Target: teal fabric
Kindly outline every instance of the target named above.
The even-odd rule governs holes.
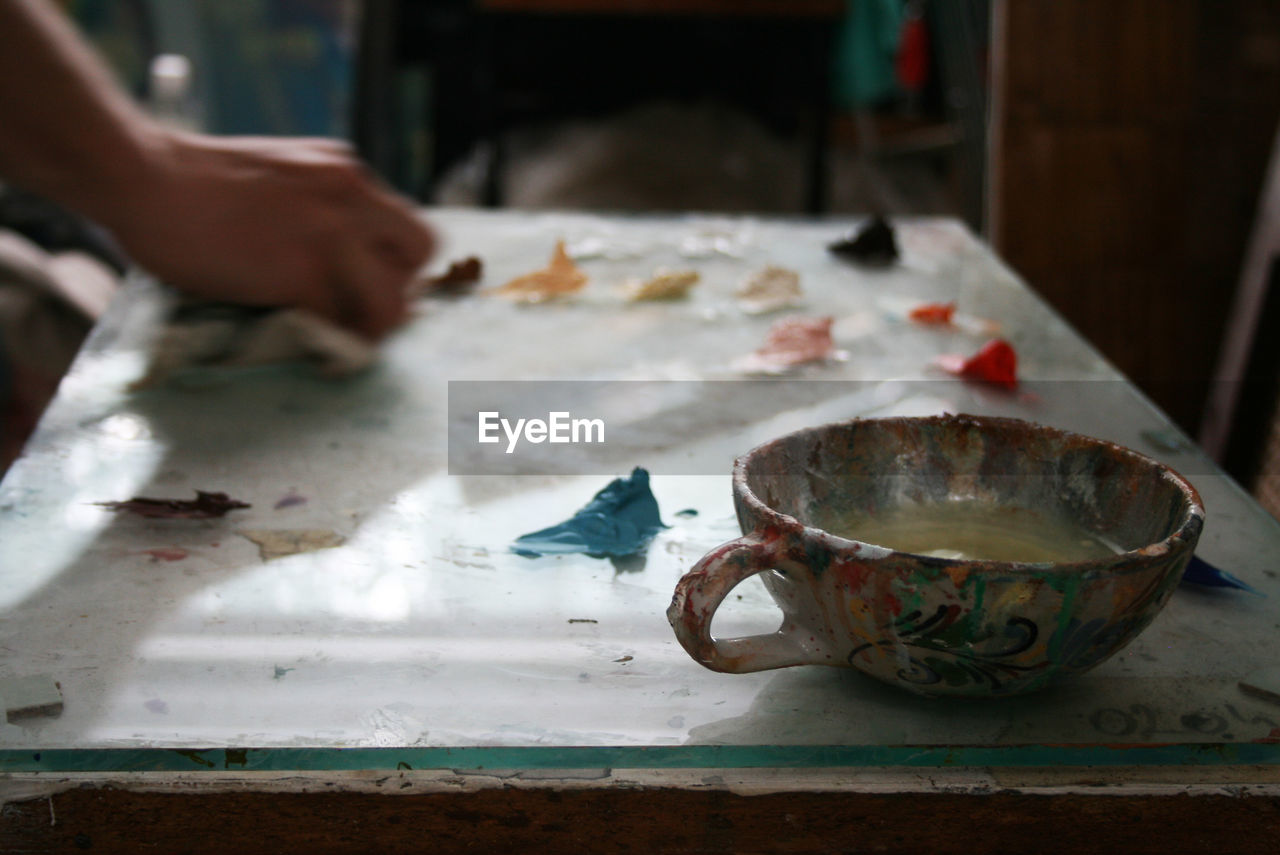
[[[833,97],[837,108],[852,109],[869,106],[893,97],[899,93],[894,69],[904,15],[902,0],[848,0],[848,9],[838,37],[834,65]]]

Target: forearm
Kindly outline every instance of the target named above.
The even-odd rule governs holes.
[[[46,0],[0,0],[0,176],[92,217],[107,220],[143,174],[152,149],[161,144],[163,136],[141,110],[129,100],[61,13]]]
[[[406,202],[375,181],[344,147],[327,140],[222,138],[165,131],[129,100],[71,26],[47,0],[0,0],[0,175],[94,219],[111,230],[133,262],[166,283],[198,297],[257,305],[301,307],[376,340],[404,320],[407,309],[405,286],[430,255],[435,238]]]

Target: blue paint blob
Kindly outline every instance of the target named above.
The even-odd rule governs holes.
[[[628,478],[617,478],[601,490],[570,519],[557,525],[521,536],[510,546],[513,552],[526,557],[578,553],[584,553],[593,557],[624,557],[642,553],[656,534],[666,527],[661,521],[657,502],[650,489],[648,470],[637,467]]]
[[[1220,570],[1197,556],[1193,555],[1185,571],[1181,581],[1203,586],[1232,588],[1242,590],[1260,596],[1266,596],[1247,583],[1230,573]]]

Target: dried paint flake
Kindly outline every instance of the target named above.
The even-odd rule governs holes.
[[[1273,703],[1280,703],[1280,668],[1273,666],[1268,666],[1253,672],[1239,681],[1238,686],[1245,693]],[[1274,728],[1271,732],[1271,738],[1280,737],[1280,728]]]
[[[325,529],[270,529],[266,530],[240,530],[236,533],[258,545],[261,558],[266,561],[287,556],[341,546],[345,541],[344,537],[331,530]]]
[[[956,311],[956,303],[924,303],[917,306],[910,311],[908,316],[911,321],[925,325],[951,325]]]
[[[700,276],[698,272],[693,270],[671,270],[659,269],[649,280],[632,280],[623,287],[626,299],[631,302],[683,299],[692,287],[699,282]]]
[[[624,240],[616,234],[610,233],[606,235],[590,235],[571,241],[566,248],[566,252],[577,261],[596,259],[621,260],[643,258],[649,250],[641,244]]]
[[[292,490],[280,498],[273,506],[275,510],[301,505],[306,503],[309,499]]]
[[[152,563],[156,563],[162,561],[170,562],[184,560],[189,554],[187,550],[176,547],[161,547],[143,550],[143,554],[150,555]]]
[[[985,344],[972,356],[968,358],[958,355],[944,355],[937,358],[936,364],[948,372],[967,379],[988,383],[1012,390],[1017,388],[1017,356],[1013,346],[1003,339],[993,339]]]
[[[875,216],[861,227],[854,235],[831,244],[828,248],[832,253],[842,258],[870,267],[887,267],[898,259],[900,254],[893,228],[882,216]]]
[[[1181,434],[1176,428],[1169,428],[1164,430],[1146,430],[1141,432],[1140,436],[1159,451],[1164,453],[1175,454],[1191,450],[1192,446]]]
[[[444,273],[424,278],[421,282],[420,293],[429,296],[455,296],[464,292],[479,281],[483,274],[483,265],[479,257],[471,256],[459,261],[452,262]]]
[[[566,253],[564,240],[557,242],[550,262],[546,268],[512,279],[495,292],[518,302],[529,303],[540,303],[571,295],[584,288],[588,278]]]
[[[754,230],[749,227],[735,226],[725,228],[713,226],[699,229],[682,237],[678,246],[679,253],[686,258],[699,259],[720,255],[735,259],[742,258],[746,249],[754,242]]]
[[[41,716],[56,716],[62,712],[63,706],[60,684],[47,674],[0,678],[0,699],[3,703],[6,720],[11,723],[22,719]]]
[[[780,310],[795,305],[802,295],[798,273],[790,269],[769,265],[750,276],[735,293],[742,309],[749,314],[764,314]]]
[[[136,497],[126,501],[100,502],[96,504],[114,511],[129,513],[148,518],[189,519],[206,519],[222,517],[232,510],[250,508],[250,504],[229,498],[228,494],[221,492],[209,492],[197,490],[195,500],[164,499]]]
[[[737,363],[738,369],[752,373],[779,373],[803,364],[839,358],[842,354],[835,349],[831,334],[833,317],[815,317],[793,316],[776,321],[768,332],[764,346]]]

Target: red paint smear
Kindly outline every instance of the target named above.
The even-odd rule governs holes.
[[[761,541],[764,546],[771,547],[775,546],[779,541],[783,540],[787,532],[784,528],[774,525],[768,525],[761,532]]]
[[[154,548],[152,549],[143,550],[143,554],[150,555],[153,562],[164,561],[179,561],[185,559],[189,554],[187,550],[179,548]]]
[[[951,325],[957,304],[953,303],[924,303],[911,310],[908,317],[912,321],[927,325]]]
[[[835,351],[831,335],[833,317],[805,317],[797,316],[782,319],[774,324],[769,331],[764,346],[755,353],[763,361],[779,367],[788,367],[830,358]]]
[[[850,585],[852,589],[859,590],[865,586],[871,574],[872,569],[870,565],[859,562],[850,562],[839,566],[840,575]]]
[[[938,365],[947,371],[967,379],[990,383],[1011,390],[1016,389],[1018,383],[1016,375],[1017,363],[1017,355],[1011,344],[1002,339],[993,339],[981,347],[973,356],[966,359],[953,355],[940,356],[936,361]]]
[[[897,597],[890,593],[886,592],[883,595],[884,601],[890,612],[895,616],[900,616],[902,611],[902,603]]]

